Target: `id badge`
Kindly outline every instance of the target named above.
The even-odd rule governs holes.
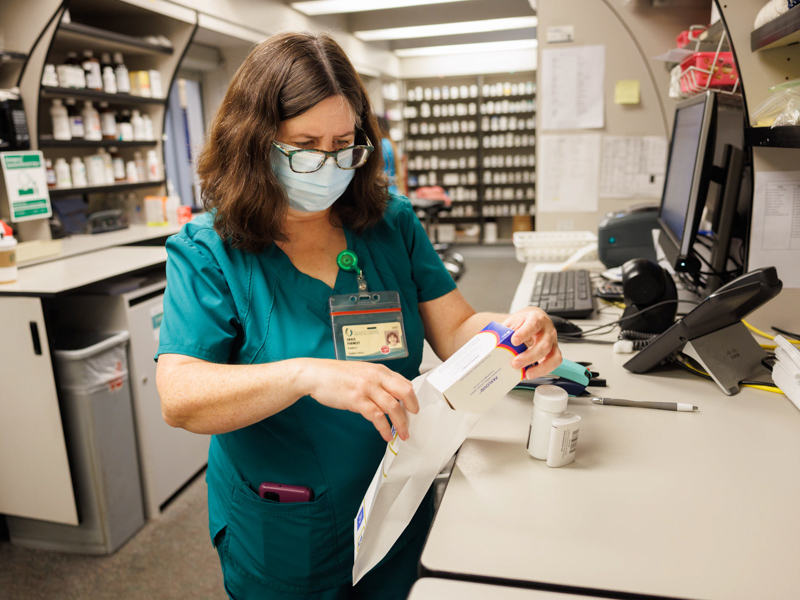
[[[399,293],[394,291],[382,291],[378,292],[361,292],[352,294],[331,296],[329,300],[336,358],[340,360],[363,361],[389,360],[408,356],[408,349],[405,334]]]

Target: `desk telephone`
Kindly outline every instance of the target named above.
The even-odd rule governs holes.
[[[623,366],[634,373],[645,373],[665,362],[676,353],[684,350],[698,360],[726,394],[730,395],[739,392],[739,381],[746,379],[761,367],[761,361],[767,355],[745,328],[741,321],[745,316],[777,295],[783,289],[775,267],[765,267],[745,274],[729,282],[712,293],[683,318],[672,325]]]

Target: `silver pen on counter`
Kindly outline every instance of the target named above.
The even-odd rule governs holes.
[[[638,401],[619,399],[595,397],[591,399],[593,403],[604,405],[632,407],[647,408],[676,411],[688,412],[697,411],[699,407],[684,403],[664,402]]]

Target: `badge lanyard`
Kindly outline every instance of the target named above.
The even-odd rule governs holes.
[[[355,272],[357,276],[358,292],[352,294],[334,295],[329,298],[330,309],[336,358],[340,360],[371,361],[408,357],[408,349],[406,341],[399,293],[395,291],[369,291],[362,269],[359,267],[357,255],[350,250],[344,250],[337,257],[337,264],[342,270]]]

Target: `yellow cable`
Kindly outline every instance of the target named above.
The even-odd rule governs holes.
[[[775,336],[771,335],[756,328],[744,320],[741,322],[750,330],[756,334],[767,339],[774,340]],[[786,340],[795,345],[800,345],[800,340]]]
[[[782,394],[784,393],[778,388],[765,385],[749,384],[742,384],[742,387],[749,387],[765,391]],[[710,375],[700,370],[695,368],[687,362],[682,361],[682,364],[689,369],[697,373],[707,377]]]
[[[773,349],[777,348],[777,345],[763,344],[759,344],[760,347],[764,349]]]
[[[770,392],[782,394],[784,393],[778,388],[769,386],[750,384],[742,384],[742,387],[748,387]]]

